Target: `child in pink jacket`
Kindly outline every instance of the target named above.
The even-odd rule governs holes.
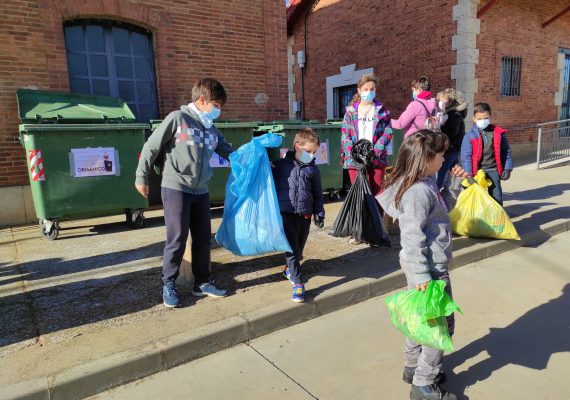
[[[423,76],[411,83],[412,95],[414,100],[410,103],[398,119],[392,119],[391,123],[393,129],[403,129],[406,137],[419,130],[423,129],[426,121],[430,115],[435,115],[436,109],[436,103],[433,95],[430,91],[431,87],[429,80],[426,76]]]

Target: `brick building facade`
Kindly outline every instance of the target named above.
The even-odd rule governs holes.
[[[298,109],[303,96],[302,79],[304,84],[304,114],[307,119],[342,118],[343,103],[361,74],[373,71],[380,80],[378,96],[397,118],[411,99],[410,82],[421,75],[429,75],[434,93],[449,86],[462,91],[471,107],[476,101],[488,101],[494,109],[494,122],[513,130],[509,137],[517,151],[530,151],[536,139],[536,130],[520,129],[531,124],[569,118],[568,89],[570,58],[570,8],[567,1],[497,0],[370,1],[364,0],[292,0],[288,10],[289,102]],[[297,61],[298,50],[304,50],[306,62],[303,80]]]
[[[268,0],[233,1],[217,0],[204,1],[134,0],[37,0],[31,1],[5,0],[0,7],[0,225],[35,220],[27,184],[28,178],[24,152],[18,141],[18,117],[15,90],[24,87],[46,90],[73,91],[70,74],[72,62],[68,57],[70,45],[66,27],[71,24],[88,26],[119,27],[124,31],[139,32],[150,41],[154,58],[153,89],[156,95],[155,115],[159,118],[189,101],[193,82],[201,77],[210,76],[219,79],[227,88],[229,100],[222,113],[223,119],[258,120],[284,119],[288,114],[287,92],[286,33],[285,5],[282,1]],[[89,84],[86,80],[76,80],[78,87]],[[92,53],[85,56],[95,58],[102,54]],[[91,79],[92,91],[96,82]],[[109,93],[106,85],[102,93]],[[77,68],[82,69],[81,59]],[[26,204],[24,216],[22,204]]]

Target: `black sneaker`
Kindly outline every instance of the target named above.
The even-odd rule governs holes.
[[[412,384],[414,375],[415,373],[415,367],[409,367],[405,366],[404,368],[403,375],[403,381],[408,384]],[[439,384],[443,384],[446,380],[446,374],[442,371],[440,371],[436,377],[434,383]]]
[[[435,384],[424,386],[417,386],[412,384],[410,394],[410,400],[457,400],[456,395],[446,391],[442,388]]]

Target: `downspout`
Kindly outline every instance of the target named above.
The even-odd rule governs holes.
[[[304,45],[305,63],[305,67],[301,71],[301,100],[302,104],[301,113],[301,119],[305,121],[305,111],[304,78],[305,72],[307,68],[308,63],[307,42],[308,35],[307,34],[307,23],[308,17],[313,11],[319,2],[321,0],[316,0],[311,7],[307,12],[304,17]]]

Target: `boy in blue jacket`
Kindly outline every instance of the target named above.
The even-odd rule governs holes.
[[[461,148],[461,163],[464,170],[471,176],[475,176],[480,168],[492,182],[489,188],[489,193],[499,204],[503,205],[502,196],[501,180],[509,180],[513,166],[509,144],[506,136],[507,130],[495,125],[491,125],[491,118],[492,112],[489,103],[479,102],[474,106],[473,126],[471,130],[464,136]]]
[[[284,230],[292,251],[286,253],[286,267],[283,273],[293,285],[292,301],[297,302],[303,302],[305,289],[302,278],[300,261],[309,234],[311,219],[314,215],[314,224],[320,228],[324,227],[324,219],[325,215],[320,172],[315,163],[315,155],[320,146],[320,139],[312,129],[305,128],[298,131],[294,139],[293,150],[288,151],[284,158],[278,160],[273,163],[273,173],[278,201],[283,221]]]

